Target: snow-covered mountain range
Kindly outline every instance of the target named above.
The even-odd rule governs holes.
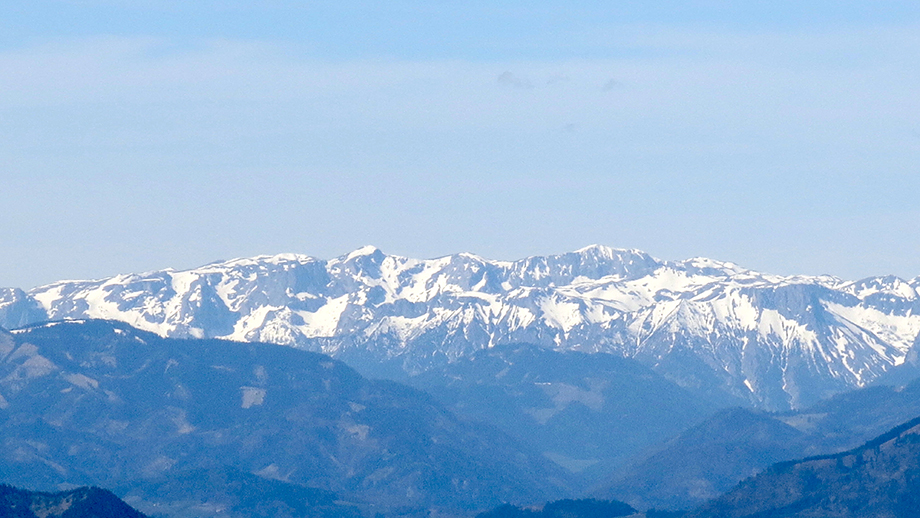
[[[685,386],[729,393],[767,409],[802,407],[830,394],[870,383],[892,367],[916,359],[920,344],[920,277],[908,281],[891,276],[848,281],[828,276],[773,276],[751,271],[730,263],[698,258],[675,262],[658,260],[641,251],[592,246],[570,253],[505,262],[489,260],[466,253],[428,260],[391,256],[369,246],[330,261],[292,254],[230,260],[184,271],[166,270],[87,281],[63,281],[28,290],[0,289],[0,325],[10,328],[44,320],[99,318],[116,320],[169,337],[217,337],[235,340],[273,342],[322,352],[374,371],[372,366],[397,366],[405,373],[418,373],[496,344],[528,342],[556,349],[614,353],[638,359]]]

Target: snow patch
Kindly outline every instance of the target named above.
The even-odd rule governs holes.
[[[263,404],[267,393],[265,389],[255,387],[243,386],[241,389],[241,408],[246,409],[250,408],[254,406],[259,406]]]
[[[98,389],[99,383],[98,381],[82,374],[76,373],[74,374],[68,374],[64,376],[64,379],[75,386],[88,390],[94,390]]]

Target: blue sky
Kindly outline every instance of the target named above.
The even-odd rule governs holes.
[[[0,6],[0,270],[0,285],[28,287],[64,278],[90,278],[166,267],[187,268],[224,258],[293,251],[328,258],[369,243],[401,256],[432,257],[466,250],[501,260],[567,251],[592,243],[642,249],[667,260],[704,255],[775,273],[828,273],[847,278],[892,273],[906,277],[920,276],[920,10],[916,2],[646,2],[639,3],[563,2],[181,2],[168,0],[40,1]]]

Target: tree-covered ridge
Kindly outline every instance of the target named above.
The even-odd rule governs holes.
[[[481,513],[475,518],[613,518],[632,515],[638,512],[633,508],[624,502],[592,499],[564,499],[547,503],[540,509],[523,508],[509,504],[505,504],[486,512]]]
[[[3,484],[0,487],[0,517],[9,518],[145,518],[146,516],[131,507],[109,491],[95,487],[84,487],[57,493],[30,491]]]
[[[5,419],[0,420],[0,480],[23,487],[53,491],[62,484],[110,487],[146,513],[187,502],[188,517],[231,515],[236,517],[303,515],[288,497],[315,489],[335,493],[338,500],[384,508],[439,509],[478,511],[506,501],[526,503],[564,496],[561,469],[494,428],[459,419],[425,393],[393,382],[369,380],[327,356],[275,345],[208,340],[165,339],[123,324],[103,321],[71,321],[18,330],[0,343],[0,404]],[[309,508],[325,505],[334,514],[351,510],[319,501]],[[272,494],[270,510],[256,497]],[[207,509],[191,508],[208,501]],[[326,493],[313,491],[310,499]]]
[[[909,518],[920,516],[920,417],[899,426],[855,449],[838,454],[812,457],[799,461],[778,463],[759,475],[746,480],[727,493],[687,515],[688,518],[750,518],[764,516],[775,518],[810,517],[868,518],[872,517]]]

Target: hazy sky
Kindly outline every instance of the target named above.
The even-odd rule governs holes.
[[[564,252],[593,243],[640,249],[667,260],[703,255],[774,273],[828,273],[847,278],[892,273],[906,277],[920,276],[920,3],[887,1],[719,2],[518,2],[347,2],[112,0],[33,1],[0,3],[0,286],[30,287],[64,278],[91,278],[166,267],[185,268],[232,257],[293,251],[330,259],[367,243],[394,254],[429,258],[466,250],[497,260]]]

